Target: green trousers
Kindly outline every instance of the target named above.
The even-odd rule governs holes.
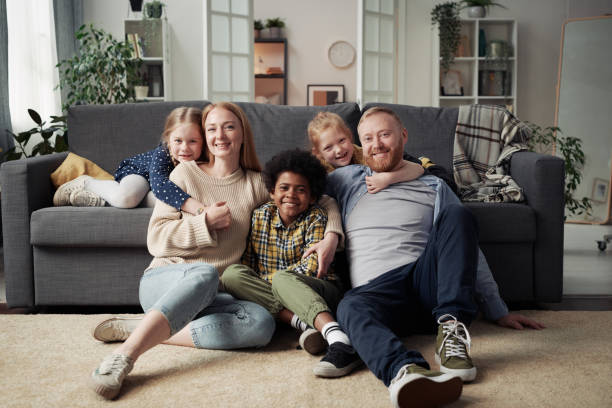
[[[271,284],[258,276],[256,272],[244,265],[235,264],[228,267],[222,275],[221,280],[226,291],[236,298],[252,301],[267,309],[275,318],[281,310],[285,308],[297,315],[303,321],[314,328],[314,321],[317,315],[322,312],[334,313],[342,296],[341,291],[334,281],[328,281],[289,271],[280,271],[274,274]]]

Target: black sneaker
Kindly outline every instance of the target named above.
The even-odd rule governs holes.
[[[352,346],[339,342],[335,342],[330,345],[326,354],[318,364],[314,367],[313,371],[316,376],[329,378],[340,377],[348,374],[363,364],[363,362]]]

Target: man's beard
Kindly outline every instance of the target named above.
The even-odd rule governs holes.
[[[371,155],[367,155],[365,158],[366,163],[373,171],[378,172],[388,172],[395,168],[399,163],[402,159],[402,149],[395,147],[390,148],[391,155],[384,159],[374,159]],[[373,153],[380,152],[377,148]]]

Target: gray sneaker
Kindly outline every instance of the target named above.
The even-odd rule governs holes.
[[[53,197],[53,206],[63,206],[70,205],[70,199],[71,193],[75,191],[79,191],[84,189],[85,181],[91,176],[83,175],[78,177],[59,186],[55,193]]]
[[[464,324],[456,320],[452,315],[447,314],[442,316],[438,319],[439,326],[436,341],[435,361],[440,365],[441,372],[459,375],[464,382],[469,382],[474,380],[477,374],[477,370],[472,361],[470,355],[471,339],[468,331]]]
[[[98,324],[93,330],[92,334],[95,339],[104,342],[108,342],[125,341],[138,325],[142,319],[142,317],[112,317],[114,318],[107,319]]]
[[[393,406],[397,408],[416,407],[435,407],[450,403],[458,399],[462,392],[463,383],[460,376],[428,370],[415,364],[409,364],[402,367],[389,386],[390,397]]]
[[[94,193],[83,189],[74,191],[70,195],[70,205],[77,207],[103,207],[106,203],[104,199],[100,196]]]
[[[313,328],[309,328],[300,334],[299,343],[302,348],[303,349],[310,354],[315,355],[319,354],[325,350],[327,346],[327,342],[326,341],[320,332]]]
[[[91,374],[91,385],[95,392],[104,398],[108,399],[112,399],[117,396],[121,388],[123,380],[132,369],[134,364],[134,360],[127,356],[120,354],[110,354],[105,358],[97,369]]]

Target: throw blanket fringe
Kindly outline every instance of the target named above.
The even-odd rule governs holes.
[[[464,201],[507,202],[517,202],[524,201],[523,191],[509,175],[510,158],[514,152],[527,150],[527,141],[530,135],[530,129],[506,109],[497,106],[485,105],[460,105],[454,141],[453,156],[453,172],[455,181],[458,185],[460,198]]]

